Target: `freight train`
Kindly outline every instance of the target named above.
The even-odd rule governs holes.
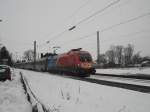
[[[81,50],[81,48],[77,48],[79,49],[73,49],[66,53],[61,54],[57,55],[58,54],[52,54],[47,57],[42,58],[38,60],[35,61],[37,62],[30,62],[18,63],[14,65],[18,68],[34,70],[39,71],[47,71],[53,73],[65,74],[69,75],[68,74],[76,76],[81,76],[85,77],[91,75],[89,74],[94,74],[96,71],[94,67],[92,66],[93,64],[92,58],[89,52]]]

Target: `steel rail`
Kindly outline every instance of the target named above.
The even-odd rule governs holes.
[[[128,78],[139,79],[150,80],[150,75],[140,74],[136,74],[126,75],[122,75],[110,74],[100,73],[96,73],[92,75],[106,76],[117,77]]]
[[[99,85],[104,85],[108,86],[121,88],[131,90],[140,92],[145,93],[150,93],[150,86],[147,86],[135,84],[131,84],[123,82],[111,81],[99,79],[95,79],[88,77],[77,77],[64,75],[62,76],[66,78],[71,78],[72,79],[84,81],[92,83],[101,84]]]

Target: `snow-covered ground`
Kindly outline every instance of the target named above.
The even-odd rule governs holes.
[[[96,69],[96,73],[101,73],[110,74],[123,75],[139,74],[141,74],[150,75],[150,67],[143,68],[141,67],[139,68],[121,68],[115,69],[117,68],[111,69]]]
[[[7,80],[3,82],[0,81],[0,112],[32,112],[32,109],[29,103],[26,98],[26,96],[23,89],[22,85],[20,81],[19,73],[15,71],[16,72],[11,73],[13,74],[13,78],[12,81]]]
[[[43,73],[24,70],[18,70],[16,71],[21,71],[28,82],[32,91],[41,102],[48,108],[49,108],[50,112],[150,112],[150,94],[143,93],[130,90],[107,86],[95,84],[77,80],[61,77],[47,73]]]

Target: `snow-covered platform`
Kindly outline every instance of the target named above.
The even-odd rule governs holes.
[[[20,77],[18,72],[16,70],[12,72],[13,76],[13,77],[12,81],[7,80],[3,82],[0,82],[0,112],[32,112],[32,109],[28,101],[27,100],[26,96],[24,92],[25,92],[20,81]]]
[[[18,70],[16,71],[21,71],[23,75],[27,80],[30,87],[36,96],[50,111],[57,112],[150,112],[150,106],[149,108],[150,102],[150,94],[138,92],[130,90],[113,87],[112,87],[101,85],[96,84],[73,79],[67,78],[62,77],[47,73],[43,73],[24,70]]]

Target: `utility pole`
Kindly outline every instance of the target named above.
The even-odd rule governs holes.
[[[97,31],[97,63],[100,64],[100,44],[99,35],[99,31]]]
[[[34,41],[34,70],[36,66],[36,64],[35,66],[36,60],[36,41]]]

